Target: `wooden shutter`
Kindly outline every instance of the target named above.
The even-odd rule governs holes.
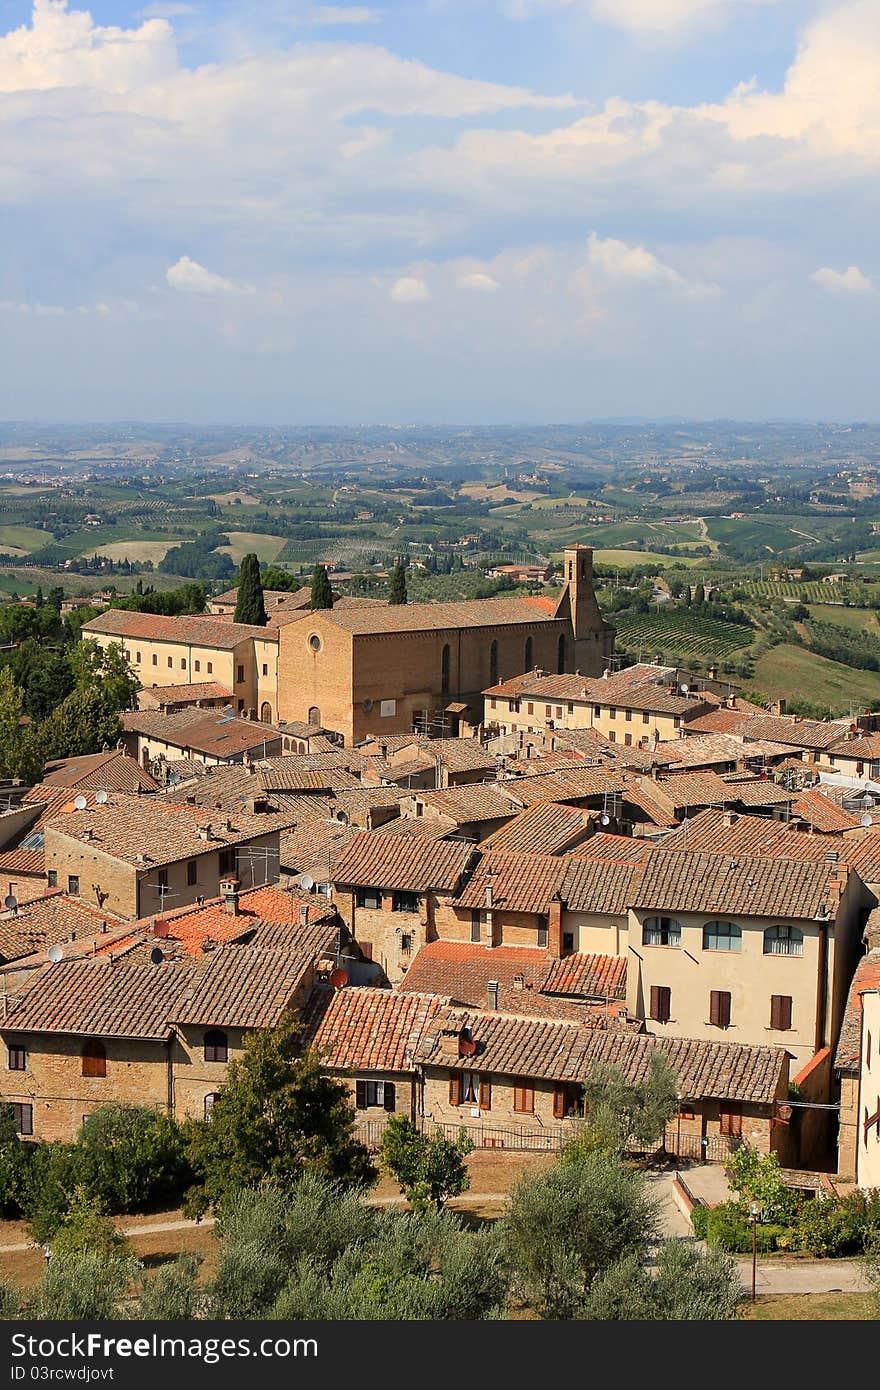
[[[521,1113],[534,1113],[534,1087],[526,1081],[521,1081],[514,1089],[514,1111]],[[563,1092],[563,1115],[564,1113],[564,1090]]]
[[[558,1084],[554,1086],[553,1099],[553,1117],[559,1119],[565,1117],[565,1089],[564,1085]]]
[[[742,1128],[742,1120],[741,1107],[738,1103],[722,1102],[720,1108],[720,1134],[728,1136],[737,1137],[741,1136]]]
[[[384,1107],[385,1111],[394,1112],[396,1107],[396,1100],[395,1083],[387,1082],[384,1083]]]
[[[479,1107],[484,1110],[491,1110],[491,1078],[481,1076],[479,1087]]]
[[[710,991],[710,1024],[724,1028],[729,1027],[731,1014],[731,996],[729,992],[721,991]]]
[[[366,1082],[363,1080],[356,1080],[356,1109],[367,1109],[367,1097]]]
[[[791,1028],[792,1008],[792,996],[777,996],[773,995],[771,999],[770,1028],[780,1030],[787,1030]]]
[[[650,1001],[650,1016],[653,1021],[664,1023],[669,1021],[671,1006],[671,991],[669,987],[657,986],[651,986]]]
[[[451,1072],[449,1078],[449,1101],[450,1105],[458,1106],[461,1102],[461,1075],[455,1072]]]

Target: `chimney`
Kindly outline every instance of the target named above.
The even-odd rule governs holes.
[[[309,908],[307,903],[302,903],[299,908],[299,922],[300,926],[308,926],[308,920]]]
[[[719,669],[717,665],[713,663],[708,669],[708,676],[711,681],[716,681],[718,677],[718,673]]]
[[[200,840],[209,841],[212,839],[212,827],[210,823],[199,827],[198,833]]]
[[[249,798],[246,804],[247,810],[253,814],[263,814],[267,812],[269,807],[268,798],[264,795],[258,795],[256,794]],[[231,824],[228,823],[228,828],[231,829]]]
[[[727,828],[729,828],[736,824],[739,818],[738,813],[727,808],[725,808],[723,812],[723,825]]]
[[[556,958],[562,958],[562,899],[557,892],[551,899],[548,924],[548,949],[551,955]]]
[[[498,981],[491,980],[487,982],[487,1005],[488,1011],[498,1011],[499,985]]]
[[[514,989],[522,991],[524,987],[524,977],[521,975],[517,975],[513,977],[512,985]]]
[[[237,879],[230,877],[224,877],[220,882],[219,886],[224,908],[227,914],[234,916],[238,915],[239,907],[240,884]]]

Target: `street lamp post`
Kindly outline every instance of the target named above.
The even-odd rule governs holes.
[[[756,1238],[757,1224],[762,1209],[760,1203],[756,1200],[752,1200],[749,1205],[749,1210],[752,1223],[753,1232],[752,1269],[752,1278],[751,1299],[754,1303],[756,1299],[756,1274],[757,1242]]]

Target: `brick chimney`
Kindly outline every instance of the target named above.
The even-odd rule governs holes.
[[[240,884],[237,879],[230,877],[224,877],[220,882],[219,887],[224,909],[228,914],[234,916],[238,915],[239,909]]]
[[[548,949],[551,955],[556,958],[562,958],[562,900],[558,893],[553,896],[550,902],[548,922]]]
[[[498,1010],[499,986],[499,982],[494,980],[487,981],[487,1009],[493,1012]]]

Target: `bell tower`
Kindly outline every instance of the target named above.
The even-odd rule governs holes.
[[[568,618],[571,624],[573,643],[573,659],[569,667],[587,676],[600,676],[613,652],[616,629],[603,620],[596,598],[593,583],[593,550],[589,547],[577,544],[565,549],[563,564],[564,585],[555,614],[556,618]]]

